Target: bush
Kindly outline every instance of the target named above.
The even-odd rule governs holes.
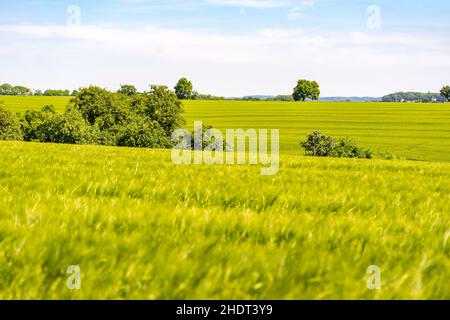
[[[68,110],[59,120],[54,127],[55,131],[54,138],[52,142],[58,143],[75,144],[98,144],[98,130],[94,127],[89,126],[82,116],[80,112],[76,110]]]
[[[313,133],[307,136],[307,141],[300,144],[305,149],[306,155],[312,156],[325,157],[329,156],[335,146],[335,142],[334,138],[325,136],[319,131],[314,131]]]
[[[33,141],[57,143],[76,144],[94,144],[98,142],[98,138],[96,132],[93,127],[89,126],[87,122],[83,118],[80,112],[76,110],[72,110],[68,109],[64,115],[61,115],[56,112],[53,106],[46,106],[40,111],[27,111],[22,119],[22,126],[24,133],[24,137],[26,141]]]
[[[129,123],[123,126],[117,128],[117,140],[116,144],[119,146],[145,148],[167,148],[172,146],[171,140],[167,138],[163,129],[157,122],[150,122],[143,118],[138,117]]]
[[[359,158],[372,159],[374,154],[369,150],[363,150],[357,147],[356,143],[352,139],[348,138],[340,138],[331,151],[329,156],[333,157],[344,158]]]
[[[130,117],[130,107],[129,98],[122,94],[113,93],[101,88],[92,86],[90,87],[81,89],[77,96],[71,99],[69,109],[78,110],[86,121],[91,125],[97,125],[102,130],[107,129],[113,126],[127,122]]]
[[[123,86],[117,94],[100,88],[92,86],[88,88],[80,89],[76,97],[72,98],[66,111],[63,115],[56,113],[54,106],[46,106],[40,111],[27,111],[21,118],[20,124],[26,141],[34,141],[73,144],[99,144],[104,145],[149,148],[167,148],[173,146],[171,139],[171,133],[185,123],[181,116],[182,105],[174,93],[163,86],[152,86],[150,92],[142,94],[136,92],[132,86]]]
[[[373,159],[373,153],[369,150],[363,150],[357,147],[357,146],[353,140],[349,138],[342,138],[337,140],[333,137],[323,135],[320,131],[316,131],[311,134],[307,136],[307,141],[300,144],[305,150],[305,154],[309,156],[326,157],[351,158],[358,158]]]
[[[54,135],[59,133],[56,132],[58,125],[61,121],[61,116],[57,114],[53,106],[51,105],[42,107],[41,111],[26,111],[24,115],[21,120],[21,124],[24,135],[24,140],[27,141],[48,142],[52,142],[55,140]]]
[[[0,140],[13,140],[19,141],[23,140],[23,134],[21,129],[20,122],[14,114],[8,110],[0,107]]]
[[[166,86],[151,86],[150,92],[146,92],[142,100],[143,105],[142,109],[145,114],[150,120],[158,122],[163,129],[167,137],[170,137],[174,130],[185,124],[185,122],[181,114],[183,111],[181,102],[173,92],[169,91]]]

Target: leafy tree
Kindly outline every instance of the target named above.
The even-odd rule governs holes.
[[[305,149],[306,155],[312,156],[316,156],[325,157],[330,155],[335,146],[335,142],[334,138],[323,135],[320,131],[314,131],[312,134],[308,135],[306,142],[302,142],[300,145]]]
[[[149,148],[167,148],[172,146],[172,141],[166,136],[162,127],[156,121],[149,121],[143,117],[136,116],[131,122],[118,128],[117,137],[117,145],[126,147]]]
[[[118,124],[127,122],[130,116],[129,99],[122,95],[112,93],[104,89],[93,86],[81,89],[77,96],[71,99],[69,108],[80,111],[84,119],[91,125],[97,125],[101,131],[102,130]]]
[[[191,81],[190,81],[186,78],[181,78],[176,85],[174,89],[177,97],[182,100],[189,99],[192,97],[193,91],[193,86]]]
[[[55,129],[54,137],[52,142],[58,143],[73,144],[98,144],[98,132],[95,127],[90,127],[85,120],[80,112],[76,110],[67,110],[65,114],[61,117],[54,127]]]
[[[143,104],[143,111],[148,118],[159,123],[168,137],[170,137],[174,130],[185,124],[182,114],[183,111],[182,104],[178,99],[176,95],[165,86],[160,86],[152,85],[150,91],[144,94]]]
[[[94,128],[89,126],[78,110],[67,110],[63,115],[57,114],[53,106],[46,106],[40,110],[42,111],[27,111],[21,120],[24,136],[26,141],[33,141],[59,143],[72,144],[96,144],[98,140]]]
[[[13,86],[9,84],[5,83],[0,86],[0,95],[10,95],[12,94],[12,90]]]
[[[14,86],[13,88],[12,86],[11,93],[13,95],[29,95],[31,94],[31,90],[29,88],[22,86]]]
[[[132,96],[137,94],[137,90],[135,86],[131,85],[121,85],[121,87],[118,91],[119,94],[123,94],[128,96]]]
[[[319,99],[320,95],[320,90],[319,85],[316,81],[300,80],[299,80],[296,87],[294,88],[293,99],[296,101],[305,101],[306,99],[317,100]]]
[[[0,140],[12,140],[19,141],[23,140],[23,134],[21,128],[20,123],[16,116],[10,111],[0,106]]]
[[[56,113],[55,109],[52,105],[48,105],[43,107],[40,111],[26,111],[21,120],[21,124],[24,135],[24,141],[54,142],[55,126],[60,120],[60,115]]]
[[[101,88],[92,86],[80,89],[76,96],[72,98],[64,114],[58,114],[53,106],[46,106],[39,111],[26,111],[21,117],[19,126],[26,141],[35,141],[74,144],[96,144],[120,146],[154,148],[166,148],[172,146],[171,135],[174,130],[184,124],[184,120],[181,115],[182,111],[182,106],[181,102],[174,93],[164,86],[151,86],[151,90],[143,94],[136,93],[131,96],[121,93],[113,93]]]
[[[450,101],[450,86],[447,85],[445,86],[441,89],[440,93],[442,96],[443,97],[448,101]]]

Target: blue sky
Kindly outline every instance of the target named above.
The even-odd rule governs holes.
[[[98,0],[94,1],[26,0],[10,1],[0,0],[0,59],[2,66],[0,81],[27,85],[33,88],[72,88],[93,84],[113,89],[122,83],[134,83],[142,90],[150,83],[173,85],[180,76],[192,78],[197,91],[228,96],[289,93],[298,78],[316,79],[321,83],[323,95],[369,95],[376,96],[399,90],[437,91],[445,83],[450,82],[450,0],[440,0],[240,0]]]

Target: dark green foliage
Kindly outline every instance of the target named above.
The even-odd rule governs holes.
[[[181,78],[176,85],[174,89],[177,97],[182,100],[187,99],[191,99],[193,94],[193,86],[191,81],[190,81],[186,78]],[[197,92],[196,95],[198,95]]]
[[[27,111],[22,118],[21,122],[24,134],[24,139],[27,141],[33,141],[59,143],[74,144],[87,144],[96,143],[97,141],[95,130],[89,126],[83,118],[80,112],[76,110],[67,110],[65,114],[61,115],[56,112],[53,106],[46,106],[40,111]]]
[[[105,130],[115,125],[126,123],[131,116],[129,102],[129,98],[123,95],[109,92],[108,90],[92,86],[90,87],[81,89],[77,96],[71,99],[69,108],[80,111],[84,119],[91,125],[96,125],[101,130]]]
[[[119,93],[113,93],[101,88],[92,86],[88,88],[80,89],[76,97],[72,98],[65,114],[58,114],[52,106],[46,106],[40,111],[27,111],[21,118],[21,127],[26,141],[34,141],[73,144],[99,144],[104,145],[149,148],[167,148],[173,145],[170,138],[173,131],[185,123],[181,116],[182,106],[174,93],[162,86],[152,86],[150,91],[142,94],[136,92],[129,86],[122,86],[123,90]]]
[[[342,138],[337,140],[336,138],[323,135],[320,131],[316,131],[307,136],[307,141],[300,144],[305,150],[306,155],[310,156],[325,157],[352,158],[359,158],[372,159],[374,154],[369,150],[363,150],[357,147],[357,146],[353,140],[349,138]]]
[[[76,110],[67,110],[66,112],[59,120],[56,124],[55,131],[55,138],[52,142],[58,143],[75,144],[98,144],[98,130],[94,127],[89,126],[85,120],[80,112]]]
[[[44,106],[41,111],[26,111],[21,120],[22,129],[24,134],[24,141],[30,141],[51,142],[55,139],[53,137],[55,128],[57,125],[57,123],[61,121],[61,116],[57,114],[53,106]]]
[[[23,134],[21,129],[20,124],[16,116],[10,111],[0,107],[0,140],[19,140],[17,141],[23,140]]]
[[[167,148],[172,146],[171,140],[166,136],[164,131],[157,122],[151,122],[142,117],[137,117],[133,121],[123,126],[117,128],[117,145],[127,147],[150,148]]]
[[[174,130],[184,125],[185,123],[184,119],[181,114],[183,111],[182,104],[174,93],[168,90],[167,86],[158,86],[152,85],[150,92],[145,92],[141,102],[142,104],[141,109],[150,120],[155,121],[160,124],[164,131],[169,138]]]
[[[450,86],[447,85],[443,87],[440,91],[441,96],[447,100],[448,101],[450,101]]]
[[[314,131],[312,134],[308,135],[306,142],[302,142],[301,145],[305,150],[307,155],[314,156],[329,156],[335,146],[335,139],[324,135],[318,131]]]
[[[372,159],[374,154],[369,150],[363,150],[357,147],[357,146],[353,139],[347,138],[340,138],[336,143],[330,154],[331,157],[346,158],[359,158]]]
[[[292,96],[295,101],[305,101],[306,99],[317,100],[319,99],[320,95],[320,90],[319,85],[316,81],[300,80],[299,80],[296,87],[294,88],[294,92]]]

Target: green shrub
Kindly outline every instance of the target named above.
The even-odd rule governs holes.
[[[300,144],[305,150],[306,155],[310,156],[325,157],[329,156],[335,146],[335,139],[324,135],[319,131],[314,131],[313,133],[307,136],[307,141]]]
[[[27,111],[22,118],[22,126],[24,133],[24,137],[26,141],[33,141],[57,143],[76,144],[94,144],[98,143],[97,131],[85,121],[81,113],[77,110],[68,109],[65,114],[61,115],[56,112],[53,106],[46,106],[40,111]]]
[[[307,136],[307,141],[300,144],[305,150],[305,154],[309,156],[326,157],[349,158],[358,158],[373,159],[373,153],[369,150],[364,150],[359,148],[352,139],[348,138],[343,138],[336,140],[336,138],[324,135],[319,131],[314,131],[313,133]]]
[[[26,141],[49,142],[53,142],[54,138],[55,130],[61,120],[61,116],[55,112],[55,108],[51,105],[42,107],[41,111],[26,111],[21,120],[21,124],[24,135],[24,140]]]
[[[123,86],[119,93],[113,93],[98,87],[91,86],[80,90],[70,102],[65,114],[58,114],[52,106],[46,106],[40,111],[28,111],[21,117],[21,125],[26,141],[34,141],[73,144],[97,144],[113,146],[120,146],[150,148],[167,148],[173,145],[170,138],[173,131],[185,123],[181,115],[183,106],[174,93],[163,86],[152,86],[150,91],[143,94],[138,93],[133,86]]]
[[[68,110],[59,120],[54,127],[55,130],[53,142],[57,143],[76,144],[98,144],[98,130],[96,130],[96,127],[90,126],[85,120],[80,112],[76,110]]]
[[[145,118],[137,117],[132,121],[124,126],[117,127],[117,139],[116,144],[119,146],[145,148],[167,148],[172,146],[171,140],[167,138],[164,131],[160,125],[156,122],[147,121]]]
[[[91,125],[97,125],[102,130],[110,128],[116,125],[126,123],[129,119],[131,115],[129,97],[125,95],[116,93],[112,93],[105,89],[92,86],[88,88],[84,88],[79,91],[78,95],[71,99],[69,109],[74,109],[79,111],[87,122]]]
[[[335,143],[334,147],[330,153],[329,157],[348,158],[361,158],[372,159],[374,154],[369,150],[363,150],[358,147],[357,146],[353,139],[347,138],[341,138]]]
[[[21,129],[20,122],[14,114],[8,110],[0,107],[0,140],[16,140],[18,141],[23,140],[23,133]]]
[[[185,121],[181,115],[183,111],[181,102],[173,92],[169,91],[166,86],[151,86],[150,92],[146,92],[141,102],[144,104],[142,109],[147,117],[153,121],[158,122],[163,129],[167,137],[170,137],[174,130],[184,125]]]

